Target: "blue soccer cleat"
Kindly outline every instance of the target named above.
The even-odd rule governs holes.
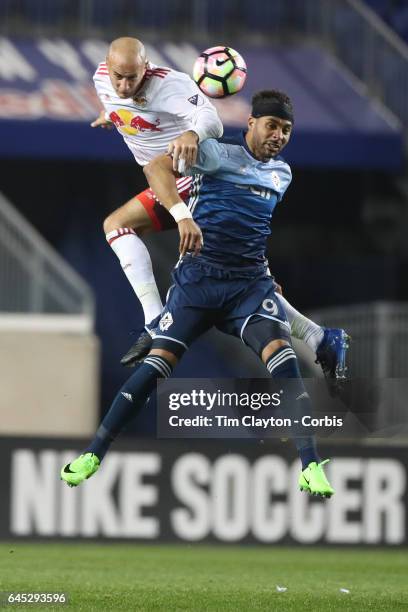
[[[338,392],[342,382],[346,380],[347,365],[346,364],[346,354],[349,347],[350,336],[342,329],[330,328],[324,328],[324,336],[317,349],[316,354],[316,363],[320,364],[329,387],[330,394],[335,394]]]

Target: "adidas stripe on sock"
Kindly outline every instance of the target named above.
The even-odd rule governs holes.
[[[266,366],[270,374],[275,378],[285,378],[300,377],[300,373],[298,368],[296,355],[291,346],[285,346],[278,349],[267,361]]]
[[[157,355],[149,355],[144,359],[144,363],[153,366],[159,373],[164,379],[170,376],[172,372],[172,368],[170,364],[163,358]]]

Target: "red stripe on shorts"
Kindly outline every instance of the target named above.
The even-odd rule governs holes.
[[[153,205],[155,200],[154,192],[150,189],[146,189],[146,190],[137,195],[136,198],[143,206],[146,212],[151,220],[154,227],[159,232],[162,228],[161,224],[156,215],[153,209]]]

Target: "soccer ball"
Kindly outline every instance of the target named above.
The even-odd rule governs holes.
[[[202,52],[195,62],[193,69],[193,78],[203,93],[212,98],[220,98],[235,94],[241,90],[245,83],[247,70],[245,62],[239,53],[230,47],[217,46],[208,49]]]

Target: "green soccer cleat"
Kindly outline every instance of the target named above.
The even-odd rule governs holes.
[[[299,486],[301,491],[306,491],[313,495],[321,495],[319,496],[330,498],[335,492],[328,481],[323,469],[323,465],[327,463],[330,460],[328,459],[319,463],[313,462],[309,464],[307,468],[302,471],[299,480]]]
[[[64,466],[61,471],[61,480],[63,480],[71,487],[79,485],[82,481],[91,477],[98,469],[100,465],[100,459],[94,454],[89,452],[79,456],[79,457],[72,462]]]

